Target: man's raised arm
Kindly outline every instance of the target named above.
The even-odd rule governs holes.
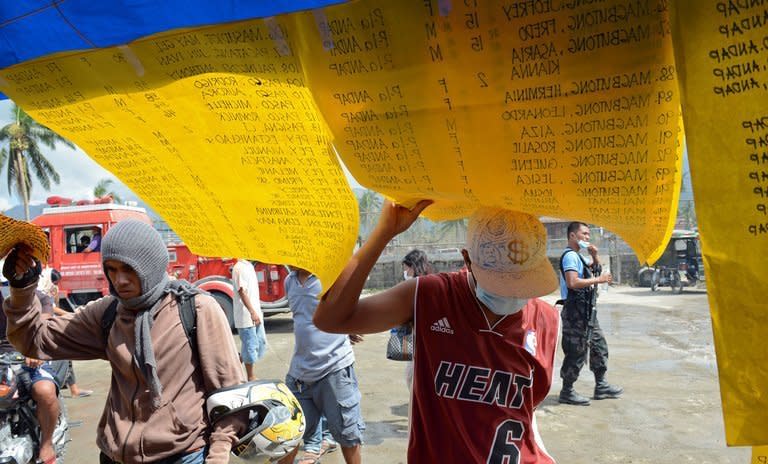
[[[425,208],[431,204],[432,200],[422,200],[411,209],[394,204],[387,199],[384,203],[379,221],[365,244],[355,253],[333,285],[321,299],[314,317],[314,324],[321,330],[333,333],[372,333],[379,332],[409,321],[413,316],[413,304],[416,287],[416,280],[409,280],[401,283],[390,289],[364,299],[359,298],[368,276],[381,253],[392,238],[409,228]]]

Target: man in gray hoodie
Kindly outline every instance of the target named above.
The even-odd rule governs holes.
[[[33,297],[41,268],[28,249],[20,244],[7,256],[3,272],[10,285],[10,296],[3,305],[8,319],[8,339],[25,355],[41,359],[106,359],[112,365],[112,381],[106,404],[98,428],[97,444],[101,451],[100,463],[226,463],[240,425],[235,419],[218,421],[213,427],[208,422],[204,409],[205,394],[220,388],[238,384],[244,381],[237,353],[226,318],[213,298],[204,294],[195,295],[196,336],[191,345],[181,321],[176,296],[180,294],[197,294],[198,290],[184,282],[172,285],[167,276],[168,254],[160,235],[148,224],[134,220],[125,220],[113,226],[104,237],[101,246],[103,268],[112,295],[90,303],[72,314],[46,320],[41,317],[39,301]],[[115,299],[118,303],[114,323],[108,331],[103,328],[104,314]]]

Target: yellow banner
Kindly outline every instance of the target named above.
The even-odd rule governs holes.
[[[334,281],[357,240],[357,204],[329,143],[329,135],[317,112],[296,56],[277,47],[274,36],[281,34],[279,22],[258,21],[243,25],[178,32],[124,46],[41,61],[4,71],[5,91],[37,120],[78,144],[86,153],[110,171],[155,209],[194,252],[206,256],[237,256],[278,263],[290,263],[311,269],[326,282]]]
[[[433,219],[461,218],[482,204],[600,224],[624,237],[642,260],[656,260],[673,227],[680,176],[679,97],[665,2],[607,2],[598,7],[580,2],[420,2],[383,0],[358,2],[284,16],[160,34],[120,47],[43,59],[0,71],[0,88],[39,121],[74,141],[157,210],[195,252],[206,255],[239,256],[298,265],[315,271],[324,282],[332,282],[349,256],[357,233],[357,206],[327,141],[333,140],[337,152],[362,184],[406,203],[424,197],[438,201],[427,213]]]
[[[673,227],[680,176],[679,98],[666,10],[655,2],[608,2],[597,7],[579,2],[395,2],[380,0],[353,3],[298,15],[299,50],[311,90],[335,138],[337,148],[345,164],[363,185],[405,202],[425,197],[439,200],[426,214],[436,220],[461,218],[479,205],[493,205],[540,215],[577,219],[602,225],[620,234],[635,249],[641,260],[656,260]]]
[[[677,2],[674,18],[675,44],[684,109],[689,158],[705,263],[727,441],[729,445],[768,445],[768,371],[765,366],[768,355],[768,316],[766,298],[768,288],[764,260],[768,253],[768,90],[768,10],[758,2],[699,1],[687,0]]]
[[[768,446],[763,446],[761,447],[753,447],[752,452],[751,464],[768,464]]]

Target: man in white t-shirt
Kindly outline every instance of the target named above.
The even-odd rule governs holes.
[[[245,259],[239,259],[232,269],[232,280],[234,289],[233,300],[233,311],[234,323],[240,336],[242,346],[241,351],[241,359],[245,366],[248,381],[256,380],[253,366],[256,361],[262,358],[266,350],[266,337],[263,322],[263,315],[260,305],[258,279],[253,264]]]

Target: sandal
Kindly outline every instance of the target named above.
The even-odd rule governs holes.
[[[39,459],[37,461],[36,459],[36,464],[56,464],[56,461],[57,459],[55,455],[54,456],[44,461]]]
[[[302,457],[298,460],[296,464],[316,464],[320,462],[321,454],[309,451],[304,451]]]
[[[321,444],[321,449],[320,454],[321,456],[325,454],[335,452],[338,448],[338,443],[334,441],[323,440]]]

